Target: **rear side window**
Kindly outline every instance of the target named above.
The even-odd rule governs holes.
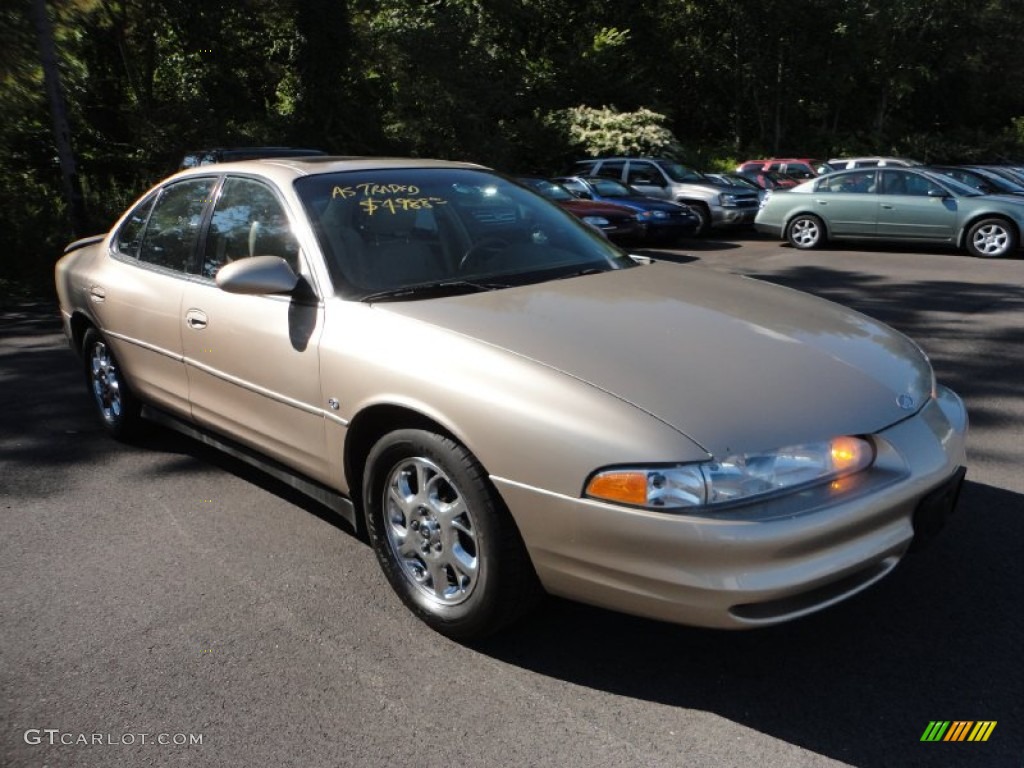
[[[164,188],[154,206],[139,251],[139,261],[181,272],[188,272],[192,260],[204,209],[209,202],[216,180],[212,178],[201,178],[173,183]]]
[[[627,181],[628,184],[633,184],[664,187],[668,184],[659,170],[655,167],[652,162],[630,162]]]
[[[864,170],[833,175],[825,178],[817,185],[816,192],[844,193],[855,193],[866,194],[875,192],[875,184],[876,170]]]
[[[137,258],[144,230],[157,195],[152,195],[136,207],[124,221],[115,239],[114,248],[118,253],[131,258]]]
[[[596,175],[601,177],[621,180],[625,166],[625,163],[621,161],[611,161],[609,162],[603,162],[597,170]]]

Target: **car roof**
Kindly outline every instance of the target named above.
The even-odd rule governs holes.
[[[363,171],[390,169],[414,169],[438,168],[491,170],[477,164],[457,161],[413,158],[350,156],[307,156],[298,158],[282,157],[254,159],[199,166],[183,170],[175,174],[176,178],[217,174],[229,172],[248,173],[270,177],[282,183],[286,183],[298,177],[336,172]]]
[[[855,157],[832,158],[827,161],[828,164],[836,164],[856,162],[871,162],[880,161],[900,163],[909,166],[918,166],[923,164],[918,161],[910,158],[895,156],[857,156]]]

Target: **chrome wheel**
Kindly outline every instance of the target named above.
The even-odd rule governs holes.
[[[121,419],[123,412],[123,406],[120,377],[117,365],[104,342],[98,341],[93,344],[91,349],[89,366],[91,390],[104,421],[112,424],[117,422]]]
[[[82,346],[83,365],[86,382],[106,431],[117,439],[126,439],[141,428],[140,405],[128,384],[113,352],[101,334],[95,328],[90,328],[84,334]]]
[[[433,462],[423,457],[413,457],[401,461],[390,470],[385,484],[383,504],[386,539],[402,573],[409,583],[434,602],[449,606],[460,604],[470,597],[477,583],[479,568],[477,530],[472,514],[462,493],[453,480]]]
[[[793,221],[789,228],[789,241],[795,247],[801,249],[811,249],[820,245],[823,240],[823,223],[815,216],[800,216]]]
[[[991,219],[980,222],[970,230],[968,248],[973,255],[986,258],[1002,257],[1013,247],[1014,239],[1013,233],[1006,224],[998,220]]]

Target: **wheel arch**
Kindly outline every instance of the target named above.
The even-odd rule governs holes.
[[[1018,245],[1022,244],[1022,227],[1008,215],[1001,212],[981,212],[974,214],[964,222],[959,231],[956,242],[957,247],[962,249],[966,247],[968,233],[975,224],[984,219],[998,219],[1005,222],[1014,232],[1017,238]]]
[[[86,315],[80,311],[75,311],[70,318],[71,344],[76,354],[82,355],[83,349],[84,337],[88,330],[93,329],[99,330],[94,322]]]
[[[437,419],[406,405],[390,403],[376,403],[361,410],[352,418],[347,428],[343,451],[343,465],[351,500],[356,507],[357,517],[360,523],[360,535],[365,534],[366,514],[363,503],[363,480],[368,456],[374,445],[386,434],[401,429],[421,429],[439,434],[463,445],[465,441]]]

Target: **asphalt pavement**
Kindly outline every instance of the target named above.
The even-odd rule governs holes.
[[[331,513],[250,468],[178,435],[158,429],[128,445],[108,440],[93,417],[78,362],[64,343],[52,301],[0,310],[0,737],[1,766],[455,766],[579,768],[681,766],[1024,766],[1024,555],[1024,259],[979,261],[949,251],[875,249],[803,253],[755,235],[690,242],[654,255],[687,268],[739,272],[824,296],[883,320],[911,335],[933,359],[939,378],[965,396],[971,416],[968,477],[958,511],[938,539],[868,591],[832,609],[783,626],[750,632],[709,631],[651,622],[553,599],[525,621],[475,648],[458,645],[423,628],[392,594],[367,545]],[[930,721],[996,721],[987,742],[921,742]]]

